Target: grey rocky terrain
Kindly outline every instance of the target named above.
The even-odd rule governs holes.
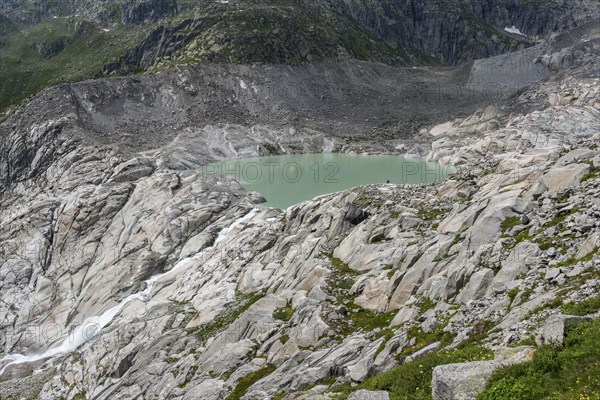
[[[296,65],[187,65],[146,75],[114,77],[53,86],[4,116],[0,122],[0,390],[1,399],[247,399],[389,399],[388,391],[366,390],[356,384],[473,340],[494,355],[469,362],[438,365],[433,372],[431,395],[434,399],[475,399],[497,368],[530,360],[536,344],[562,342],[566,324],[578,322],[564,314],[564,307],[600,297],[600,34],[596,20],[565,35],[556,35],[532,47],[455,67],[401,67],[354,60]],[[330,152],[419,155],[458,168],[445,183],[413,186],[371,185],[322,196],[284,210],[257,207],[260,195],[245,191],[233,178],[202,175],[197,167],[212,161],[255,155]],[[351,7],[368,24],[394,37],[403,31],[388,31],[370,14]],[[540,34],[544,20],[534,23],[531,34]],[[600,317],[597,309],[585,318]]]

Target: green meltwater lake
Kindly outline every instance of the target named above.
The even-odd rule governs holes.
[[[387,155],[354,155],[335,153],[288,155],[250,158],[233,160],[210,164],[201,168],[202,174],[216,174],[234,177],[245,188],[262,194],[268,201],[262,205],[279,208],[284,208],[321,195],[336,192],[363,185],[380,183],[407,184],[433,183],[444,180],[455,171],[453,167],[432,162],[428,162],[422,159]]]

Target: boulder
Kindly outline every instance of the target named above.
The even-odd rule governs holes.
[[[432,276],[436,265],[434,261],[438,259],[441,254],[445,252],[454,239],[450,236],[446,236],[434,241],[429,242],[424,253],[408,271],[404,276],[391,296],[388,309],[392,310],[401,308],[419,288],[425,280]]]
[[[477,362],[462,363],[442,365],[435,368],[432,375],[432,395],[434,400],[475,400],[480,393],[482,392],[494,371],[503,365],[498,361],[479,361]]]
[[[580,186],[579,185],[581,177],[590,171],[590,165],[586,164],[571,164],[564,167],[554,168],[547,172],[542,178],[542,183],[547,186],[550,191],[556,193],[568,188]]]
[[[588,232],[592,230],[596,224],[596,220],[588,215],[582,214],[578,215],[575,219],[576,229],[577,229],[582,232]]]
[[[351,394],[348,398],[348,400],[390,400],[389,393],[384,391],[370,391],[362,389],[364,390],[359,390]]]
[[[597,249],[600,245],[600,233],[594,233],[583,242],[578,251],[576,255],[576,259],[581,259],[587,256]]]
[[[588,317],[584,317],[565,315],[556,315],[549,318],[543,326],[541,330],[541,338],[543,343],[546,344],[562,345],[563,341],[564,341],[565,329],[570,326],[574,326],[582,322],[592,319]]]
[[[581,149],[576,149],[571,151],[556,161],[555,166],[562,166],[588,159],[592,158],[596,156],[597,152],[589,149],[579,148]]]
[[[344,220],[353,225],[358,225],[369,217],[369,213],[354,204],[350,204],[348,208],[344,217]]]
[[[438,341],[431,344],[417,351],[406,358],[405,362],[410,362],[416,360],[439,350],[441,346],[441,342]]]
[[[390,325],[393,326],[401,325],[407,322],[414,320],[419,314],[417,309],[411,306],[407,306],[401,308],[396,315],[392,321]]]
[[[487,268],[473,274],[470,279],[468,284],[466,286],[460,293],[457,297],[457,301],[461,302],[465,304],[470,301],[479,299],[485,295],[494,278],[494,273],[492,269]]]
[[[372,311],[377,312],[382,312],[386,310],[388,297],[387,288],[390,280],[380,280],[369,280],[361,295],[355,299],[355,304]]]
[[[548,268],[545,273],[544,278],[544,279],[548,280],[552,280],[559,276],[561,272],[562,271],[558,268]]]
[[[514,349],[507,349],[506,353],[514,353],[507,357],[500,357],[496,360],[449,364],[436,367],[433,372],[432,377],[432,394],[433,400],[476,400],[478,396],[485,388],[494,371],[499,368],[529,361],[533,355],[533,348],[526,346]]]
[[[437,232],[445,234],[451,233],[455,234],[460,233],[472,226],[480,212],[485,208],[486,204],[478,203],[467,208],[463,205],[457,205],[453,210],[439,225]]]
[[[531,263],[539,254],[539,248],[536,244],[526,241],[521,243],[520,243],[514,248],[509,256],[502,262],[502,267],[493,279],[492,284],[488,289],[487,294],[490,295],[496,292],[501,292],[507,289],[507,284],[516,279],[522,273],[527,272]]]
[[[201,398],[204,400],[217,400],[222,398],[227,392],[224,387],[224,382],[216,379],[209,379],[204,381],[197,386],[194,387],[185,394],[183,398],[185,400],[192,400]]]

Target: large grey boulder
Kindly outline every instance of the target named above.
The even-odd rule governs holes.
[[[384,391],[378,391],[358,390],[350,395],[347,400],[390,400],[389,393]]]
[[[478,362],[462,363],[443,365],[436,367],[433,372],[432,379],[432,394],[434,400],[474,400],[485,387],[488,381],[491,377],[494,371],[503,365],[498,361],[480,361]]]
[[[590,170],[590,165],[586,164],[571,164],[564,167],[558,168],[554,168],[549,171],[543,176],[542,181],[549,189],[552,192],[558,192],[565,189],[579,185],[581,177]]]
[[[405,323],[409,321],[413,320],[417,317],[419,313],[416,308],[411,306],[407,306],[400,309],[392,321],[390,326],[397,326]]]
[[[600,233],[594,233],[587,238],[581,245],[575,257],[579,259],[583,258],[587,256],[597,249],[600,245]]]
[[[468,284],[461,292],[457,297],[457,301],[464,303],[484,297],[494,278],[494,271],[488,268],[486,268],[473,274],[470,279]]]
[[[438,341],[431,344],[415,352],[406,358],[405,362],[410,362],[418,359],[435,352],[439,350],[441,346],[441,342]]]
[[[562,345],[564,340],[565,330],[570,326],[574,326],[591,319],[589,317],[585,317],[565,315],[555,315],[547,320],[541,330],[541,339],[544,344]]]
[[[224,382],[216,379],[209,379],[204,381],[199,385],[194,387],[186,393],[183,399],[186,400],[193,400],[201,398],[204,400],[217,400],[222,399],[227,392],[224,387]]]
[[[593,150],[583,148],[577,149],[571,151],[556,161],[555,166],[563,166],[568,165],[575,162],[579,162],[588,159],[592,158],[596,156],[597,152]]]
[[[487,295],[491,295],[495,292],[499,293],[506,290],[508,284],[517,279],[519,275],[528,271],[531,265],[540,252],[538,245],[527,241],[519,243],[502,263],[502,267],[493,279],[492,283],[487,290]]]
[[[485,388],[494,371],[499,368],[525,362],[530,360],[533,354],[533,347],[524,346],[513,349],[500,349],[497,353],[497,359],[489,361],[480,361],[442,365],[435,368],[432,375],[432,392],[433,400],[476,400],[478,396]]]

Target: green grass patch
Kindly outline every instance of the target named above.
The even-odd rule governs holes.
[[[426,220],[431,221],[435,220],[443,216],[449,212],[449,210],[440,208],[423,208],[425,207],[418,209],[418,212],[421,217]]]
[[[135,44],[140,42],[149,30],[151,25],[135,26],[111,26],[109,32],[104,31],[98,26],[92,25],[85,34],[75,31],[76,22],[86,23],[81,19],[58,18],[44,21],[34,26],[26,28],[19,34],[8,37],[4,46],[0,46],[0,112],[53,84],[75,81],[92,78],[100,74],[104,66],[122,55]],[[55,47],[55,51],[48,53],[45,49]]]
[[[417,302],[416,306],[420,309],[421,313],[420,312],[421,315],[430,310],[431,309],[435,308],[436,304],[436,302],[427,297],[423,297]]]
[[[383,340],[379,346],[376,352],[376,354],[378,354],[382,352],[385,348],[386,342],[392,338],[394,336],[395,332],[392,330],[388,328],[386,328],[379,332],[375,339],[383,338]]]
[[[242,398],[246,393],[249,387],[260,380],[269,375],[277,368],[273,365],[269,364],[261,368],[256,371],[249,374],[239,380],[235,388],[224,400],[238,400]]]
[[[331,296],[335,297],[335,304],[342,304],[346,306],[347,310],[347,314],[342,319],[328,321],[337,333],[342,336],[346,336],[358,330],[371,331],[377,328],[383,329],[388,327],[397,312],[393,311],[384,313],[378,313],[362,308],[354,303],[354,297],[350,292],[358,273],[349,268],[347,264],[329,254],[328,257],[332,266],[332,274],[327,278],[328,286],[327,291]]]
[[[581,177],[580,182],[582,183],[589,180],[597,178],[600,174],[600,168],[596,168],[592,166],[589,172],[585,174]]]
[[[188,300],[184,301],[181,301],[173,299],[169,299],[171,302],[178,306],[183,307],[190,304],[192,303]]]
[[[328,378],[319,380],[316,382],[304,388],[304,392],[306,392],[310,390],[319,385],[330,386],[335,383],[336,379],[335,377],[330,377]]]
[[[592,252],[584,257],[580,258],[576,258],[575,256],[570,257],[564,261],[561,262],[551,266],[556,268],[572,266],[580,262],[588,262],[593,260],[594,256],[600,253],[599,249],[595,248]]]
[[[195,375],[199,367],[196,365],[194,365],[190,367],[186,374],[184,381],[180,384],[177,386],[180,388],[185,388]]]
[[[493,359],[493,352],[476,345],[468,344],[452,350],[445,350],[427,355],[423,357],[394,368],[387,372],[380,375],[368,378],[362,383],[354,387],[348,384],[335,388],[335,399],[344,400],[353,392],[361,389],[372,390],[383,390],[389,392],[391,400],[432,400],[431,382],[433,369],[437,366],[452,363],[486,360]]]
[[[427,346],[435,342],[441,342],[441,347],[446,346],[452,342],[456,335],[453,333],[444,332],[444,325],[439,325],[430,332],[423,332],[419,325],[415,325],[408,330],[407,337],[410,340],[414,338],[416,340],[414,346],[408,346],[401,351],[401,356],[407,356],[426,347]]]
[[[348,316],[353,323],[350,327],[350,331],[347,332],[347,335],[357,330],[361,329],[364,331],[371,331],[377,328],[382,329],[387,328],[395,316],[396,312],[377,313],[369,310],[366,310],[355,305],[354,307],[358,307],[358,312],[350,311]]]
[[[289,321],[292,317],[294,313],[294,309],[291,307],[287,306],[285,307],[279,308],[274,311],[272,315],[274,319],[280,320],[283,321]]]
[[[596,296],[585,300],[581,302],[573,303],[566,303],[561,306],[562,312],[567,315],[583,316],[591,314],[596,312],[600,310],[600,296]]]
[[[526,229],[514,236],[509,236],[508,234],[504,233],[502,234],[502,238],[509,238],[511,237],[515,240],[511,242],[507,242],[503,243],[503,247],[508,249],[512,249],[513,248],[519,243],[526,241],[535,241],[530,237],[529,232],[529,231],[530,230]]]
[[[567,332],[563,346],[543,345],[535,353],[532,361],[523,364],[506,367],[495,372],[486,389],[477,400],[530,400],[553,399],[557,400],[578,399],[596,399],[600,398],[600,340],[600,318],[593,321],[580,324]]]
[[[530,346],[535,347],[538,345],[537,344],[534,337],[532,336],[528,336],[530,337],[523,338],[523,339],[516,342],[511,343],[510,345],[511,347]]]
[[[570,216],[578,212],[579,212],[580,208],[578,207],[573,207],[573,208],[565,212],[561,212],[546,224],[544,226],[545,229],[552,227],[554,227],[562,223]]]
[[[453,240],[452,245],[453,246],[461,242],[461,236],[460,234],[456,234]]]
[[[512,303],[519,292],[521,290],[517,287],[508,291],[508,296],[511,302]]]
[[[329,259],[336,272],[342,274],[354,276],[356,276],[359,274],[357,272],[353,270],[345,263],[331,254],[326,255]]]
[[[520,217],[518,216],[512,216],[514,217],[509,217],[505,218],[503,222],[501,224],[501,228],[504,235],[507,231],[512,228],[516,226],[520,225]]]
[[[332,295],[340,300],[353,300],[349,293],[353,285],[358,274],[357,272],[349,268],[349,266],[345,263],[331,254],[326,254],[332,266],[332,272],[327,280],[329,288],[333,291]]]
[[[547,309],[552,309],[557,308],[562,306],[564,300],[562,295],[557,295],[553,300],[549,302],[535,308],[531,313],[531,315],[533,315]]]
[[[189,332],[197,336],[202,343],[226,329],[230,325],[256,302],[263,297],[261,294],[243,295],[241,294],[237,296],[236,304],[217,316],[211,322],[189,330]]]

